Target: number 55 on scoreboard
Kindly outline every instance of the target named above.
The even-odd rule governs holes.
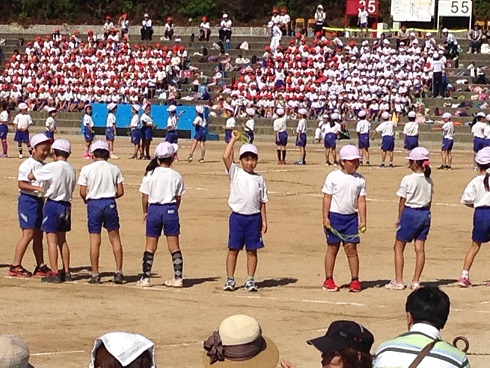
[[[473,5],[471,0],[439,0],[439,8],[438,17],[471,17],[472,15]]]

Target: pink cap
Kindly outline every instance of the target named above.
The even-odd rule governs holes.
[[[155,157],[160,158],[167,158],[171,157],[176,153],[178,149],[178,145],[169,143],[170,142],[162,142],[156,147],[155,152]]]
[[[99,149],[103,150],[110,151],[109,147],[106,141],[96,140],[91,146],[91,150],[92,154],[95,150]]]
[[[410,152],[406,159],[411,160],[418,161],[425,160],[429,160],[430,154],[430,152],[427,148],[423,147],[417,147],[410,151]]]
[[[475,158],[475,161],[479,164],[485,165],[490,163],[490,147],[485,147],[478,152]]]
[[[69,141],[64,139],[56,139],[51,148],[54,150],[56,149],[57,150],[63,151],[69,153],[71,153],[71,145]]]
[[[244,144],[240,149],[239,154],[240,158],[243,154],[248,153],[252,153],[258,156],[258,151],[257,147],[253,144]]]
[[[31,146],[34,147],[42,143],[50,141],[50,137],[49,139],[45,134],[35,134],[31,139]]]
[[[356,146],[350,144],[341,148],[339,153],[340,159],[341,160],[352,160],[359,159],[361,158],[359,150]]]

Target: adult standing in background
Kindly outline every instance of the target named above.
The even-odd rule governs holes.
[[[152,20],[150,19],[148,14],[144,14],[144,18],[142,22],[142,27],[140,31],[141,35],[141,40],[143,41],[147,40],[151,41],[152,39],[153,31]]]
[[[229,19],[227,13],[223,14],[222,19],[220,23],[219,38],[222,42],[230,41],[231,40],[232,28],[232,21]]]
[[[439,54],[437,52],[433,54],[433,59],[431,64],[432,80],[432,94],[434,98],[443,98],[444,96],[443,74],[445,67],[443,62],[440,58]]]
[[[120,29],[121,39],[124,37],[127,37],[129,33],[129,22],[128,17],[126,13],[123,13],[119,19],[118,24],[118,25]]]
[[[479,26],[475,24],[473,28],[474,29],[469,30],[468,33],[469,47],[468,53],[472,53],[476,54],[481,52],[480,51],[482,43],[483,33]]]
[[[364,30],[367,37],[368,21],[368,17],[369,15],[367,11],[365,6],[362,6],[362,7],[358,9],[358,25],[360,26],[361,30],[361,36],[364,28]]]
[[[322,5],[320,3],[317,8],[314,16],[315,20],[314,33],[315,34],[320,31],[323,35],[323,28],[325,24],[326,14]]]
[[[402,25],[400,29],[398,30],[397,35],[396,43],[397,49],[400,47],[400,43],[402,43],[403,42],[405,46],[408,46],[409,40],[409,33],[407,30],[405,25]]]

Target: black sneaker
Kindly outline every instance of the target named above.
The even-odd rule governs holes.
[[[371,165],[369,161],[366,161],[366,166],[370,167]]]
[[[451,166],[450,165],[446,165],[444,169],[447,170],[452,170]]]
[[[58,274],[51,274],[41,278],[41,282],[54,283],[61,283],[62,281],[60,273],[56,273]]]
[[[72,276],[70,272],[67,273],[63,271],[62,271],[60,272],[59,272],[62,282],[72,282],[73,280]]]
[[[437,170],[441,170],[445,169],[445,165],[441,165],[437,167]]]
[[[382,163],[378,166],[381,168],[385,168],[385,164],[383,163]]]
[[[93,275],[89,278],[88,283],[91,284],[101,284],[101,280],[100,275],[96,274],[98,275]]]
[[[124,278],[122,273],[120,272],[115,272],[113,280],[114,284],[123,284]]]
[[[393,163],[390,163],[389,166],[389,168],[394,168],[394,167]]]

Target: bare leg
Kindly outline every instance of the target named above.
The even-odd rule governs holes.
[[[480,250],[481,246],[482,243],[480,243],[473,241],[465,257],[463,269],[467,271],[471,269],[473,263],[476,256]]]
[[[325,273],[327,278],[329,278],[333,277],[333,273],[336,259],[340,246],[340,243],[337,243],[333,244],[328,244],[327,247],[325,259]]]
[[[168,249],[170,253],[173,253],[180,250],[179,237],[180,236],[167,236],[167,241]]]
[[[412,281],[419,281],[425,264],[425,241],[421,240],[416,240],[415,243],[416,260],[416,264],[414,274]]]
[[[118,229],[116,230],[108,230],[108,232],[109,240],[112,246],[116,264],[116,272],[122,272],[123,260],[123,250],[120,237],[119,231]]]
[[[47,233],[46,236],[47,241],[48,245],[48,255],[49,259],[50,267],[53,273],[57,273],[58,269],[58,234],[56,233]]]
[[[21,265],[24,256],[28,246],[34,236],[34,229],[23,229],[22,232],[22,236],[17,245],[15,251],[14,261],[13,261],[12,265],[16,266]]]
[[[205,145],[205,141],[201,141],[200,143],[201,153],[201,159],[204,160],[206,149]]]
[[[58,233],[58,246],[60,250],[62,259],[63,269],[65,273],[69,273],[70,271],[70,253],[68,245],[66,239],[66,233]]]
[[[238,258],[239,250],[235,250],[229,249],[228,252],[226,260],[226,269],[227,277],[233,277],[236,269],[237,259]]]
[[[43,233],[40,229],[36,229],[34,230],[33,241],[33,252],[36,260],[36,264],[39,266],[43,264],[44,264],[43,243]]]
[[[452,151],[447,151],[447,163],[448,161],[447,165],[450,166],[452,165]]]
[[[147,235],[146,240],[145,251],[155,254],[158,246],[159,237],[148,237]]]
[[[348,243],[344,245],[344,250],[347,257],[351,275],[354,278],[358,278],[359,274],[359,259],[357,249],[357,245],[352,243]]]
[[[99,233],[97,234],[90,234],[90,259],[92,271],[93,274],[98,274],[99,272],[99,257],[101,241],[101,234]]]
[[[192,158],[195,150],[197,146],[198,142],[197,140],[193,140],[191,147],[189,158]]]
[[[257,251],[258,250],[253,250],[251,251],[247,251],[247,276],[252,276],[252,278],[255,274],[258,262]]]
[[[407,242],[403,242],[399,240],[395,240],[394,249],[395,271],[395,278],[397,283],[403,283],[403,275],[404,261],[404,257],[403,253]]]
[[[386,151],[382,151],[381,157],[382,159],[382,163],[384,163],[386,159]]]

